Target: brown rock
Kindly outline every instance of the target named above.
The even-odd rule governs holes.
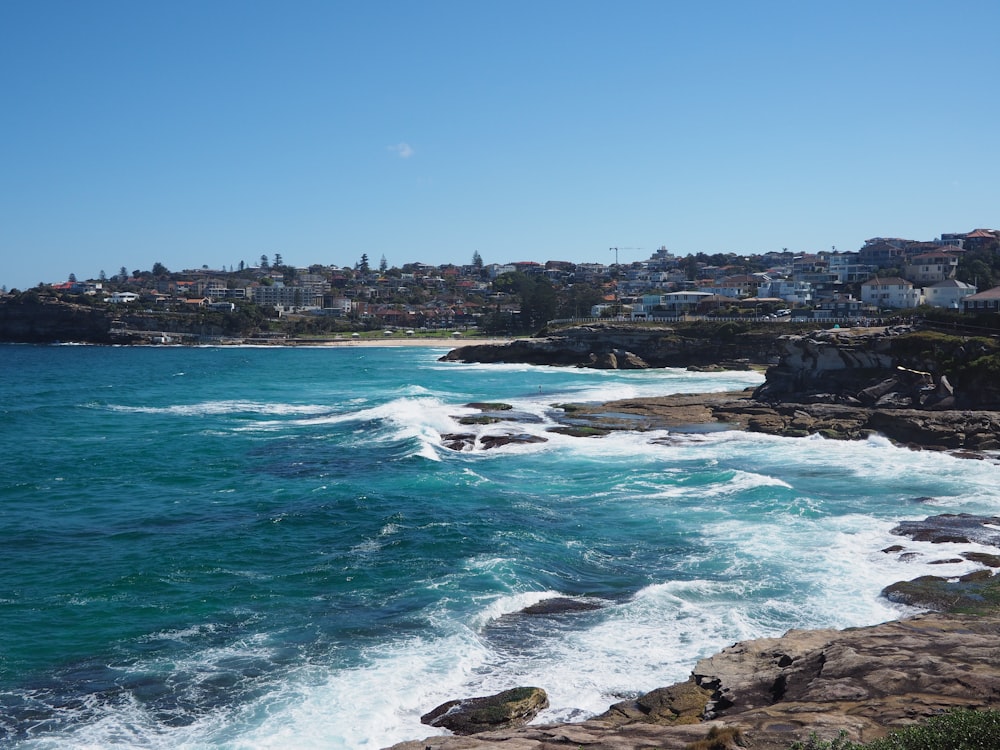
[[[522,726],[535,717],[539,711],[548,706],[548,699],[544,690],[534,687],[520,687],[510,689],[494,695],[450,701],[442,704],[421,717],[421,722],[432,726],[446,728],[457,734],[468,735],[489,730],[506,729]]]

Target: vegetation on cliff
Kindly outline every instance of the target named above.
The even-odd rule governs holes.
[[[794,743],[789,750],[995,750],[1000,744],[1000,711],[993,710],[979,711],[967,709],[956,709],[914,726],[894,731],[885,737],[863,744],[851,742],[843,733],[835,740],[825,741],[814,736],[808,741]],[[717,745],[717,750],[721,750],[724,746]]]

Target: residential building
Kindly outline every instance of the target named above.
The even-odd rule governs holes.
[[[812,303],[814,298],[814,291],[811,283],[806,281],[786,279],[772,279],[760,285],[758,295],[762,297],[778,297],[792,304],[801,305],[808,305]]]
[[[962,299],[962,312],[971,313],[1000,312],[1000,286],[967,296]]]
[[[861,298],[862,302],[882,308],[907,309],[919,306],[921,299],[921,293],[919,288],[915,288],[910,281],[897,277],[881,278],[877,276],[861,284]]]
[[[949,279],[923,288],[924,304],[938,308],[961,309],[963,300],[976,293],[976,289],[973,285],[953,279]]]
[[[866,241],[864,245],[859,251],[859,259],[862,264],[875,267],[877,269],[898,267],[902,264],[905,248],[911,241],[898,238],[874,238]]]
[[[862,263],[858,252],[845,252],[836,251],[828,253],[819,253],[827,261],[829,274],[836,277],[839,284],[859,283],[868,279],[872,273],[872,267]]]
[[[903,268],[904,277],[915,284],[928,285],[954,278],[957,271],[959,259],[959,252],[951,248],[938,247],[935,251],[925,252],[910,258]]]

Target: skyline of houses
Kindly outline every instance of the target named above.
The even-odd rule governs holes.
[[[182,304],[232,310],[243,299],[274,309],[277,315],[293,313],[380,319],[387,325],[412,325],[417,318],[451,324],[471,322],[486,309],[514,309],[516,296],[494,287],[493,281],[510,273],[544,277],[560,290],[584,283],[602,291],[600,302],[576,314],[597,317],[611,315],[645,319],[731,308],[743,309],[812,308],[814,316],[852,317],[888,309],[913,309],[923,304],[953,310],[980,311],[1000,306],[1000,293],[956,279],[962,256],[969,252],[1000,253],[1000,230],[975,229],[967,233],[947,233],[932,241],[877,237],[867,241],[857,251],[777,252],[743,256],[730,254],[676,256],[662,245],[646,260],[622,264],[574,263],[569,261],[482,263],[477,252],[468,266],[409,263],[400,268],[368,268],[367,255],[354,268],[314,265],[304,269],[266,263],[265,255],[260,266],[218,271],[206,268],[153,275],[148,272],[110,279],[49,285],[53,290],[99,296],[109,303]]]

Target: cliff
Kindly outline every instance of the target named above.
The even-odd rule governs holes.
[[[716,365],[723,362],[732,366],[772,362],[777,354],[774,334],[767,332],[745,333],[733,324],[710,325],[686,327],[683,331],[663,326],[642,326],[608,323],[570,328],[540,338],[520,339],[501,345],[478,345],[461,347],[448,353],[442,360],[485,363],[498,362],[573,366],[615,369],[636,369],[650,367],[679,367]]]
[[[768,369],[765,384],[754,396],[764,401],[821,402],[891,408],[992,410],[1000,408],[1000,384],[995,376],[1000,369],[1000,345],[993,338],[956,336],[900,327],[881,329],[853,329],[816,331],[805,335],[783,336],[775,340],[778,362]]]
[[[41,344],[63,342],[102,344],[122,344],[145,343],[168,339],[173,343],[193,343],[203,338],[243,334],[242,321],[236,316],[216,313],[139,310],[130,307],[72,302],[29,292],[0,300],[0,342]]]
[[[572,329],[559,336],[504,345],[465,347],[450,352],[446,359],[461,361],[572,364],[595,367],[710,366],[747,366],[748,362],[770,361],[763,384],[752,393],[681,395],[615,401],[607,404],[559,404],[557,416],[567,429],[596,436],[615,429],[642,430],[658,429],[681,430],[705,424],[793,437],[817,434],[836,439],[862,439],[878,433],[902,444],[928,448],[974,451],[1000,450],[1000,343],[988,338],[951,336],[903,327],[896,328],[823,330],[802,335],[736,334],[724,338],[677,334],[668,329],[632,329],[613,327]]]
[[[51,343],[63,341],[98,343],[111,343],[111,315],[108,309],[62,302],[52,298],[23,295],[17,300],[6,300],[0,306],[0,341],[18,343]]]

